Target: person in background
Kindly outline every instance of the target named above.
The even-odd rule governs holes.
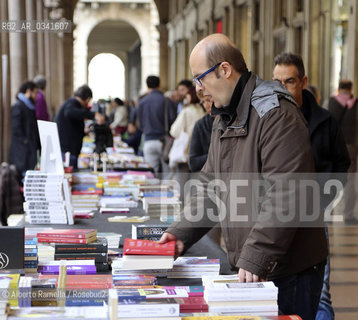
[[[164,121],[165,121],[164,113],[167,105],[169,128],[174,121],[176,115],[174,111],[173,102],[169,99],[164,97],[163,93],[159,90],[160,84],[160,78],[156,76],[148,76],[146,80],[148,92],[139,102],[137,109],[137,117],[139,124],[139,129],[141,130],[145,137],[143,148],[144,160],[149,163],[155,172],[166,171],[166,166],[162,154],[163,142],[162,140],[166,133]]]
[[[264,81],[247,70],[246,64],[241,52],[229,38],[222,34],[212,34],[200,41],[192,50],[189,62],[196,86],[196,90],[213,102],[212,113],[216,115],[213,126],[211,142],[207,161],[201,171],[202,185],[197,188],[179,221],[172,224],[161,237],[159,243],[175,242],[175,256],[179,256],[220,221],[223,237],[232,271],[236,271],[239,282],[257,282],[271,279],[278,288],[278,306],[281,313],[287,315],[296,314],[307,320],[315,320],[323,279],[324,267],[328,251],[324,228],[319,227],[303,226],[299,205],[299,195],[304,191],[298,182],[295,186],[287,182],[302,173],[314,173],[314,165],[308,131],[303,116],[298,109],[292,96],[276,81]],[[236,206],[237,202],[233,204],[230,185],[241,179],[236,174],[253,173],[253,179],[260,175],[264,187],[258,196],[250,187],[251,179],[246,180],[250,185],[246,188],[240,187],[236,194],[246,199]],[[214,179],[219,179],[218,206],[212,203],[210,195],[200,187],[210,183]],[[220,209],[219,219],[215,219],[212,214]],[[289,221],[281,218],[289,215],[293,219]],[[292,207],[291,194],[295,199]],[[252,201],[247,201],[245,196],[250,197]]]
[[[310,92],[315,98],[318,105],[320,105],[320,96],[319,91],[316,86],[311,85],[307,85],[306,88],[306,90]]]
[[[17,97],[17,101],[11,108],[11,140],[9,154],[9,163],[15,165],[20,182],[27,170],[34,170],[38,161],[38,157],[41,147],[35,111],[35,102],[38,92],[38,87],[33,81],[25,81],[20,87]]]
[[[186,79],[182,79],[177,86],[176,91],[176,95],[174,95],[174,99],[178,100],[177,101],[177,114],[179,114],[183,108],[185,104],[184,105],[184,100],[189,90],[189,89],[193,87],[192,81]]]
[[[113,104],[115,108],[114,115],[114,119],[112,123],[110,124],[110,128],[117,134],[121,134],[125,132],[127,130],[129,115],[127,106],[125,106],[122,100],[118,98],[115,98],[112,102],[112,106]]]
[[[343,193],[344,212],[345,224],[350,225],[358,225],[358,220],[354,215],[354,211],[356,200],[355,178],[355,174],[357,167],[357,100],[352,93],[352,82],[349,80],[341,80],[339,83],[338,94],[329,98],[328,105],[328,109],[338,122],[342,130],[347,146],[351,162],[348,172],[348,180]]]
[[[92,90],[87,85],[83,85],[76,90],[73,96],[64,102],[56,115],[55,120],[58,127],[61,150],[64,156],[65,152],[70,152],[70,164],[75,169],[77,169],[77,162],[82,146],[83,138],[85,134],[84,127],[84,119],[94,119],[98,122],[104,121],[104,116],[98,112],[92,112],[88,109],[88,105],[92,98]]]
[[[315,164],[316,172],[321,174],[325,173],[330,175],[324,178],[323,183],[329,178],[335,178],[336,174],[342,175],[341,179],[344,184],[346,181],[346,175],[350,162],[346,145],[341,131],[337,122],[329,112],[318,105],[314,96],[307,90],[305,90],[308,80],[306,75],[302,58],[299,55],[290,53],[281,53],[274,58],[273,80],[280,81],[294,97],[307,122],[310,135],[311,143]],[[330,257],[328,254],[322,291],[317,313],[315,320],[334,319],[334,312],[332,306],[330,291]],[[327,206],[333,199],[322,196],[321,197],[322,212]],[[326,228],[327,243],[329,248],[328,228]]]
[[[197,120],[201,119],[205,114],[205,112],[196,93],[195,88],[192,86],[188,91],[183,101],[184,107],[178,115],[176,119],[172,125],[170,130],[170,134],[174,139],[178,139],[182,131],[188,134],[189,140],[188,145],[186,150],[186,154],[187,162],[183,163],[178,163],[177,166],[179,172],[189,172],[189,167],[188,163],[189,159],[189,148],[193,130],[195,124]]]
[[[196,122],[193,130],[192,135],[189,152],[189,168],[191,172],[199,172],[204,165],[207,159],[210,143],[211,137],[211,133],[214,120],[214,116],[211,115],[211,110],[212,104],[209,97],[203,97],[200,102],[203,107],[207,113],[204,117],[200,119]]]
[[[35,103],[35,112],[37,120],[40,120],[49,121],[50,119],[48,112],[48,107],[46,101],[45,95],[46,83],[46,78],[42,75],[37,75],[34,79],[33,81],[37,86],[39,89]]]
[[[93,126],[93,131],[95,135],[95,146],[96,144],[95,151],[98,155],[99,154],[106,152],[106,148],[110,148],[113,147],[113,138],[111,130],[106,122],[104,117],[97,120],[96,120]]]

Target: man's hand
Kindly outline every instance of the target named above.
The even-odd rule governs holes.
[[[158,243],[163,244],[164,244],[170,241],[175,241],[175,259],[179,256],[180,256],[184,249],[184,243],[175,236],[175,235],[165,232],[162,236],[158,242]]]
[[[267,280],[263,279],[256,275],[252,274],[252,273],[241,268],[240,268],[238,273],[238,277],[240,282],[263,282]]]

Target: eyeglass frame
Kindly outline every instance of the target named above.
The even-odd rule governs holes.
[[[221,62],[218,63],[200,75],[196,77],[192,80],[195,87],[197,84],[200,87],[202,87],[202,84],[200,80],[206,76],[208,74],[213,71],[223,63]]]

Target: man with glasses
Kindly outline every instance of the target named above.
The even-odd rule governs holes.
[[[278,288],[278,307],[283,314],[297,314],[306,320],[315,319],[322,284],[324,267],[327,251],[324,229],[319,227],[313,228],[301,226],[299,203],[300,187],[290,186],[286,182],[297,178],[298,173],[315,172],[308,131],[304,119],[291,95],[277,82],[263,81],[247,70],[246,64],[240,51],[224,34],[213,34],[200,41],[194,48],[190,57],[190,64],[197,92],[206,97],[213,103],[212,114],[216,114],[214,122],[208,159],[200,173],[208,175],[212,174],[221,181],[219,193],[220,213],[219,218],[230,264],[241,282],[256,282],[267,279],[273,281]],[[172,240],[176,240],[176,256],[180,254],[198,240],[217,223],[208,207],[209,202],[205,201],[204,213],[200,218],[192,219],[186,210],[183,217],[167,229],[159,242],[163,243]],[[229,186],[235,183],[253,183],[254,179],[234,180],[235,174],[250,174],[255,177],[261,177],[263,184],[258,196],[246,188],[236,186],[234,190]],[[200,209],[200,201],[192,197],[190,212]],[[285,222],[282,217],[293,214],[293,219]],[[240,199],[232,199],[233,190],[240,195]],[[206,201],[211,196],[201,192],[201,197]],[[291,194],[297,199],[292,201]]]
[[[273,80],[280,81],[294,97],[307,122],[310,135],[312,148],[315,164],[316,172],[321,173],[322,183],[325,179],[337,177],[344,183],[346,182],[346,174],[350,164],[350,159],[344,138],[337,122],[330,112],[320,107],[317,103],[315,98],[310,92],[305,89],[308,81],[301,56],[290,53],[281,53],[274,58]],[[319,305],[316,320],[325,320],[334,319],[334,313],[331,301],[331,296],[329,291],[330,285],[330,260],[328,255],[325,271],[324,281]],[[323,210],[332,201],[331,197],[321,196],[322,206]],[[328,243],[328,231],[326,228],[327,241]],[[323,177],[323,173],[329,174]]]

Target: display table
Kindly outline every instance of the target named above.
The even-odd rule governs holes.
[[[114,232],[122,235],[120,243],[120,247],[123,243],[125,238],[131,238],[132,223],[114,222],[108,222],[106,218],[117,215],[115,214],[100,214],[98,211],[92,219],[76,219],[74,225],[54,224],[38,225],[25,223],[24,218],[19,222],[18,226],[24,226],[27,228],[48,228],[50,227],[56,229],[97,229],[98,232]],[[190,248],[185,254],[187,256],[206,256],[209,258],[216,258],[220,259],[220,274],[230,274],[232,273],[228,262],[226,254],[218,244],[208,236],[205,236]],[[131,216],[142,216],[146,213],[140,208],[131,208]],[[157,218],[153,218],[143,223],[134,223],[137,224],[164,224]],[[166,279],[172,284],[172,279]]]

